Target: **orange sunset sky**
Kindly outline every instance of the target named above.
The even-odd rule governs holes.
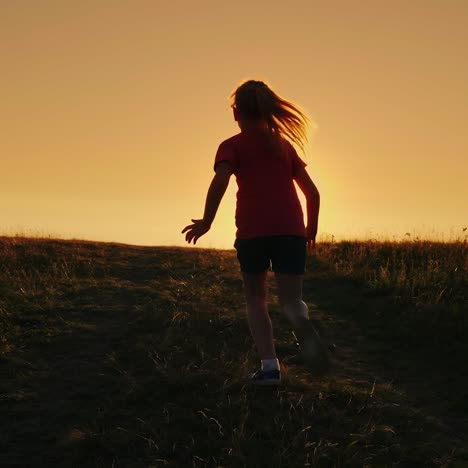
[[[1,100],[0,234],[21,232],[148,245],[186,245],[180,231],[193,218],[202,217],[207,188],[213,175],[213,161],[219,143],[239,131],[231,115],[229,95],[244,79],[266,80],[280,95],[300,105],[318,125],[304,158],[322,196],[318,240],[334,235],[336,239],[414,235],[444,240],[461,235],[468,222],[468,2],[464,0],[292,0],[288,2],[242,0],[235,2],[209,1],[111,0],[20,0],[0,3]],[[233,177],[211,231],[196,244],[200,247],[232,248],[235,235],[234,217],[236,185]]]

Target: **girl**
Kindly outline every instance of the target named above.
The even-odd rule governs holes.
[[[300,343],[304,361],[314,372],[326,370],[328,363],[328,356],[325,348],[309,320],[308,307],[302,299],[302,291],[306,260],[306,245],[310,251],[314,247],[317,231],[320,199],[318,191],[305,169],[306,164],[300,159],[291,142],[303,149],[306,138],[307,117],[294,105],[278,96],[264,82],[251,80],[239,86],[231,95],[234,118],[242,131],[221,143],[216,154],[214,165],[215,174],[208,191],[203,219],[192,219],[192,223],[183,229],[187,242],[195,245],[198,239],[209,231],[232,174],[236,176],[238,186],[236,214],[237,231],[235,245],[243,278],[250,330],[261,360],[261,368],[249,377],[251,383],[262,385],[277,385],[280,381],[280,368],[273,340],[273,332],[267,306],[267,274],[270,264],[275,275],[281,307],[291,323]],[[305,226],[301,206],[293,181],[297,182],[307,200],[307,226]]]

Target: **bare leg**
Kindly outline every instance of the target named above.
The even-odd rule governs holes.
[[[270,359],[276,359],[276,353],[273,340],[273,335],[272,324],[268,312],[267,299],[268,295],[267,290],[267,272],[257,274],[253,274],[243,273],[244,287],[247,306],[249,327],[261,360]]]
[[[307,305],[302,301],[303,279],[303,275],[294,275],[275,273],[278,290],[279,300],[283,311],[295,329],[303,324],[304,319],[309,319],[309,313]]]
[[[290,275],[277,273],[276,278],[279,298],[282,309],[290,321],[300,342],[303,357],[308,367],[316,373],[319,374],[327,371],[329,367],[329,359],[327,350],[309,319],[309,311],[307,305],[303,302],[302,297],[303,275]]]

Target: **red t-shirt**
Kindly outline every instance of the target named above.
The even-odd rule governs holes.
[[[228,161],[232,165],[238,186],[236,213],[237,239],[246,239],[260,236],[291,235],[306,236],[303,213],[293,180],[296,173],[301,167],[305,167],[306,163],[300,159],[295,149],[287,140],[283,139],[282,151],[273,151],[268,143],[269,136],[264,129],[248,129],[222,142],[219,147],[215,158],[214,169],[219,162]]]

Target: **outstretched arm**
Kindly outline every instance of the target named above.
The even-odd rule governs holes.
[[[318,190],[304,167],[302,167],[297,172],[295,179],[299,187],[306,197],[307,211],[307,244],[310,251],[315,245],[315,241],[318,228],[318,221],[320,206],[320,195]]]
[[[216,164],[216,173],[211,182],[207,195],[203,219],[192,219],[193,224],[186,226],[181,232],[186,234],[185,238],[189,244],[193,240],[194,245],[195,245],[199,237],[203,236],[210,228],[229,183],[230,178],[233,172],[231,164],[228,162],[224,161]]]

